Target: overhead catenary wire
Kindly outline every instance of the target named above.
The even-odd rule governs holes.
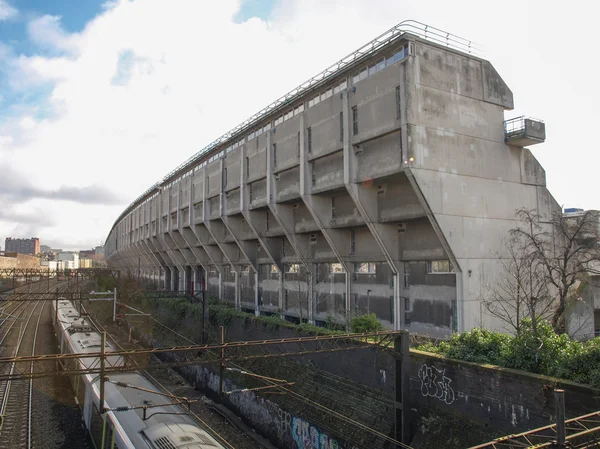
[[[280,389],[302,401],[320,409],[325,412],[334,416],[339,419],[356,426],[367,432],[375,435],[399,447],[406,449],[413,449],[412,447],[386,435],[376,430],[323,405],[304,396],[292,391],[277,383],[270,380],[265,376],[261,376],[251,372],[250,370],[234,363],[228,362],[229,364],[246,373],[251,374],[256,377],[265,382],[270,383],[272,387]],[[152,319],[165,328],[192,344],[196,344],[194,341],[180,334],[173,329],[154,319]]]
[[[195,413],[190,410],[189,413],[208,430],[211,435],[216,438],[219,442],[223,444],[227,447],[231,449],[236,449],[228,441],[207,423]],[[161,388],[166,391],[170,393],[168,389],[148,372],[146,370],[140,369],[141,372],[154,382]],[[88,317],[94,326],[95,326],[100,330],[106,332],[106,328],[99,323],[98,321],[88,314]],[[123,346],[119,344],[116,340],[111,334],[107,332],[107,335],[114,344],[123,350]],[[134,360],[132,360],[135,365],[140,366],[138,362]],[[84,309],[88,313],[84,306],[83,310]]]

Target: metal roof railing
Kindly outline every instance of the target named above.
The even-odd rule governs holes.
[[[531,120],[531,121],[543,123],[543,120],[523,115],[504,121],[504,127],[506,136],[507,135],[517,134],[525,130],[526,125],[525,122],[527,120]]]
[[[472,41],[414,20],[406,20],[396,25],[361,47],[298,86],[259,111],[203,148],[170,172],[134,200],[119,216],[110,231],[142,200],[162,185],[167,183],[178,174],[194,167],[196,163],[206,155],[235,137],[256,125],[274,111],[288,105],[299,98],[303,93],[330,80],[342,70],[370,56],[390,43],[397,40],[405,34],[410,34],[423,39],[458,51],[476,56],[482,56],[483,48]]]

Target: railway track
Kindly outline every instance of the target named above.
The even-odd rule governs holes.
[[[0,383],[0,448],[31,448],[33,380],[28,381],[8,381]],[[21,355],[34,355],[40,321],[46,304],[45,300],[41,299],[34,302],[8,302],[3,309],[3,318],[0,323],[4,330],[3,334],[0,338],[0,347],[4,355],[16,356]],[[28,285],[28,292],[35,293],[43,293],[48,290],[48,286],[45,282],[44,285],[38,285],[32,290]],[[3,374],[14,374],[15,365],[11,364],[1,367]],[[59,291],[63,291],[67,286],[58,286]]]

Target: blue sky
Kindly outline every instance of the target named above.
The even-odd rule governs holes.
[[[413,19],[465,37],[485,46],[485,54],[514,93],[515,110],[506,112],[505,119],[524,114],[546,120],[547,142],[531,149],[546,171],[548,187],[560,205],[600,209],[594,186],[599,159],[591,132],[600,121],[600,92],[594,89],[599,64],[592,54],[599,5],[583,0],[574,0],[564,9],[542,0],[508,0],[491,14],[488,3],[477,0],[218,0],[115,0],[108,3],[96,0],[0,0],[0,245],[6,236],[39,236],[43,243],[72,250],[102,243],[114,221],[129,202],[179,164],[230,129],[315,74],[403,20]]]
[[[31,54],[40,51],[38,47],[31,44],[27,37],[26,28],[26,23],[33,18],[45,15],[60,16],[62,27],[68,32],[77,32],[82,30],[86,23],[102,11],[102,6],[106,1],[92,0],[15,0],[7,2],[19,11],[18,16],[14,19],[3,22],[0,26],[0,41],[10,43],[18,53]]]

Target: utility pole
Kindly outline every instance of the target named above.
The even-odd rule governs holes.
[[[113,313],[113,324],[116,320],[117,300],[117,289],[115,286],[114,290],[114,294]]]
[[[224,347],[221,347],[221,355],[219,371],[220,378],[219,389],[219,395],[222,396],[224,392],[224,367],[225,351]],[[220,326],[221,334],[221,344],[224,345],[225,341],[225,330],[224,326]]]
[[[104,330],[101,334],[101,346],[100,369],[100,412],[102,415],[105,411],[104,405],[105,393],[105,387],[104,383],[105,373],[105,355],[106,337],[106,333]]]
[[[555,392],[556,419],[556,428],[557,438],[556,443],[558,448],[566,448],[566,434],[565,411],[564,390],[560,389],[556,389]]]
[[[395,379],[395,434],[394,436],[396,440],[404,443],[408,443],[410,438],[409,399],[410,374],[409,333],[404,331],[400,336],[396,337],[394,341],[394,351],[396,352],[395,361],[395,371],[394,375]]]

